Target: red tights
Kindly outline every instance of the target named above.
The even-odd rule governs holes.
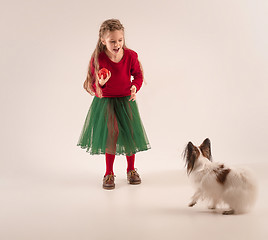
[[[105,155],[106,159],[106,171],[105,176],[107,175],[114,174],[113,170],[113,166],[115,157],[115,155],[106,153]],[[135,170],[134,166],[135,158],[135,154],[131,155],[133,156],[126,156],[127,160],[127,172],[132,171],[130,170]]]

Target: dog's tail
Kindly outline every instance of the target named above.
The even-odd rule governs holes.
[[[257,182],[256,178],[251,170],[243,168],[244,169],[236,169],[233,173],[229,173],[234,175],[229,177],[226,183],[226,187],[227,187],[223,195],[224,201],[229,204],[230,208],[235,210],[235,214],[240,214],[245,213],[250,211],[255,204],[257,198],[258,192]]]

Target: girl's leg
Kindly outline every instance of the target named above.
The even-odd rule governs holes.
[[[141,183],[141,179],[139,175],[135,169],[134,166],[135,158],[135,154],[134,154],[130,156],[125,157],[127,158],[127,165],[128,163],[127,172],[127,178],[129,183],[132,184],[139,184]]]
[[[106,171],[105,176],[110,175],[114,175],[113,168],[114,161],[115,157],[115,155],[106,153],[105,155],[106,161]]]
[[[130,156],[126,156],[127,160],[127,172],[132,171],[130,170],[135,170],[134,166],[135,158],[135,154],[134,154]]]
[[[115,177],[113,171],[113,167],[115,156],[116,155],[106,153],[105,155],[106,157],[106,171],[105,175],[103,179],[103,188],[109,190],[113,189],[115,188],[114,177]]]
[[[108,133],[106,145],[106,151],[105,155],[106,161],[106,172],[103,181],[103,188],[106,189],[113,189],[115,188],[113,166],[115,157],[116,149],[116,144],[118,136],[119,131],[116,117],[114,113],[113,107],[110,105],[108,105],[108,120],[107,125],[108,129]]]
[[[118,124],[114,110],[112,106],[108,105],[108,121],[107,123],[108,133],[106,145],[106,153],[112,154],[116,154],[116,146],[118,138],[119,132]]]

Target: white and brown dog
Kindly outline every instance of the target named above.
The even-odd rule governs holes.
[[[212,205],[208,208],[214,209],[221,204],[228,205],[228,209],[222,212],[225,214],[240,214],[248,212],[251,209],[255,202],[257,193],[257,187],[255,179],[252,174],[251,171],[244,168],[230,168],[220,163],[212,162],[211,149],[210,141],[207,137],[199,147],[194,146],[191,142],[189,142],[184,152],[184,158],[186,162],[187,172],[196,187],[196,191],[189,206],[189,207],[193,207],[199,199],[204,200],[208,200]]]

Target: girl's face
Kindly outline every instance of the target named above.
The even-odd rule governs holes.
[[[109,31],[106,33],[104,35],[101,39],[102,44],[106,46],[107,52],[110,55],[116,57],[119,55],[121,55],[123,53],[124,39],[124,32],[121,30],[117,30],[113,31]]]

